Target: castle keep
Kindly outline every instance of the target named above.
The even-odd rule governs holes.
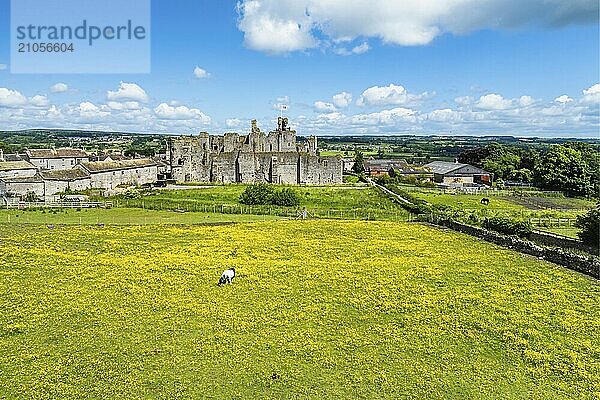
[[[316,136],[311,136],[307,142],[297,143],[296,132],[288,127],[288,119],[279,117],[277,130],[265,134],[258,128],[255,120],[252,121],[251,133],[244,135],[234,133],[227,133],[223,136],[214,136],[207,133],[201,133],[197,136],[170,138],[168,153],[173,179],[180,182],[254,183],[261,182],[284,184],[337,184],[342,183],[343,162],[340,156],[322,157],[318,155]]]

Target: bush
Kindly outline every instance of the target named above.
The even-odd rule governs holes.
[[[300,197],[295,191],[290,188],[284,188],[279,191],[275,191],[272,197],[271,204],[274,205],[281,206],[296,207],[300,205]]]
[[[248,185],[240,197],[240,203],[248,205],[270,205],[272,201],[275,191],[274,187],[268,184],[264,183],[257,183],[259,184]]]
[[[274,186],[264,183],[260,183],[248,186],[240,196],[240,203],[248,205],[271,205],[292,207],[296,207],[300,205],[300,196],[297,192],[290,188],[284,188],[278,191]]]
[[[491,230],[501,233],[509,235],[515,235],[524,238],[530,235],[533,231],[533,227],[529,221],[524,221],[508,218],[498,217],[495,217],[484,220],[484,227]]]
[[[600,247],[600,204],[595,208],[591,210],[587,213],[583,215],[578,216],[577,219],[576,226],[581,229],[578,233],[579,238],[586,244],[597,248]]]

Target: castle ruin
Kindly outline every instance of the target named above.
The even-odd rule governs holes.
[[[311,135],[306,142],[297,143],[296,138],[296,131],[289,128],[288,119],[279,117],[277,129],[266,134],[259,129],[255,120],[252,121],[251,132],[245,136],[234,133],[227,133],[223,136],[214,136],[204,132],[194,136],[171,138],[168,144],[169,160],[173,179],[179,182],[256,183],[261,182],[283,184],[302,184],[313,185],[342,183],[343,162],[340,156],[320,156],[317,147],[317,138]]]

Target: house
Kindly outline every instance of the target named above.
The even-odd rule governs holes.
[[[90,182],[91,188],[96,188],[113,189],[121,185],[138,185],[151,184],[157,182],[158,168],[156,162],[150,159],[135,159],[133,160],[111,161],[87,162],[83,162],[77,165],[78,168],[89,174],[91,180]]]
[[[450,186],[467,186],[477,184],[492,185],[492,177],[490,173],[471,165],[466,164],[438,161],[437,161],[424,165],[432,171],[434,178],[434,182]]]
[[[89,155],[84,151],[80,149],[64,148],[57,149],[27,149],[24,158],[40,170],[59,170],[70,169],[82,162],[89,162],[90,160]]]
[[[32,193],[38,198],[43,198],[45,194],[44,180],[39,174],[35,174],[32,176],[4,178],[0,178],[0,196],[5,197],[24,197],[31,193]]]
[[[43,178],[45,195],[48,196],[64,192],[68,190],[75,191],[85,190],[91,188],[91,178],[89,173],[79,168],[71,168],[73,169],[60,170],[42,171],[38,174]]]
[[[25,160],[11,161],[4,161],[4,157],[0,162],[0,179],[5,178],[22,178],[35,176],[37,172],[37,168],[33,165]]]

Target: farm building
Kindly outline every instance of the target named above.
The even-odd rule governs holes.
[[[70,190],[74,191],[85,190],[91,188],[91,179],[89,174],[81,169],[77,168],[72,169],[45,171],[41,171],[40,174],[44,182],[44,189],[45,195],[52,195]]]
[[[0,178],[23,178],[35,176],[37,172],[37,168],[33,165],[28,162],[23,160],[13,161],[4,161],[4,159],[0,159]]]
[[[414,175],[425,175],[433,177],[431,171],[426,168],[420,167],[410,166],[406,160],[391,160],[369,159],[364,162],[366,175],[375,177],[387,174],[393,175],[394,174],[405,176]]]
[[[0,196],[5,197],[15,197],[13,196],[22,197],[26,196],[30,193],[32,193],[39,198],[43,198],[45,193],[45,184],[43,178],[38,174],[34,174],[34,176],[5,178],[0,178]]]
[[[132,160],[112,161],[90,162],[82,162],[77,167],[88,174],[91,180],[90,184],[92,188],[114,189],[118,186],[126,184],[131,185],[136,185],[151,184],[156,182],[158,173],[158,166],[156,162],[150,159],[136,159]]]
[[[471,165],[459,163],[455,163],[439,161],[435,161],[425,165],[425,166],[431,170],[433,174],[434,182],[451,186],[466,186],[476,184],[492,185],[492,177],[490,173]]]
[[[90,160],[89,155],[84,151],[79,149],[65,148],[60,148],[58,149],[30,149],[25,151],[25,159],[28,161],[40,170],[59,170],[70,169],[82,162],[89,162]]]

